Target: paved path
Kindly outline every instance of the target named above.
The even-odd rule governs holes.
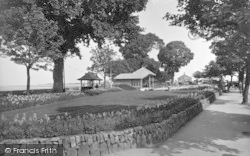
[[[112,154],[112,156],[250,156],[250,106],[242,105],[240,103],[241,99],[241,95],[238,93],[226,93],[219,97],[217,101],[208,107],[204,111],[183,127],[171,138],[170,138],[165,142],[150,148],[132,149],[127,151],[123,151],[119,153]]]

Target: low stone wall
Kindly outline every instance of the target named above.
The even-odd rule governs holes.
[[[215,92],[215,95],[213,95],[207,98],[203,99],[200,100],[200,101],[202,105],[203,109],[206,109],[210,104],[214,102],[219,95],[219,92]]]
[[[195,116],[202,111],[202,107],[201,103],[198,103],[177,114],[172,115],[169,119],[164,121],[160,123],[156,123],[144,126],[137,127],[115,132],[105,132],[92,135],[81,135],[60,137],[45,139],[38,138],[21,140],[6,140],[1,143],[3,144],[7,144],[9,148],[9,144],[15,144],[15,148],[19,148],[31,144],[39,144],[46,147],[52,145],[56,145],[55,147],[59,146],[63,147],[63,152],[65,156],[102,156],[119,151],[128,149],[133,148],[137,148],[150,146],[155,143],[158,143],[165,140],[174,133],[189,120]],[[19,147],[16,145],[20,145]]]
[[[201,101],[183,111],[173,115],[169,119],[165,120],[160,123],[154,123],[149,125],[136,127],[127,129],[120,131],[104,132],[96,134],[90,135],[85,135],[66,136],[51,138],[39,138],[19,140],[6,140],[1,142],[2,148],[9,147],[11,143],[16,148],[20,148],[25,147],[31,144],[38,144],[39,147],[47,147],[52,145],[54,149],[55,148],[61,148],[64,156],[102,156],[128,149],[135,148],[149,147],[156,143],[164,141],[177,131],[180,127],[187,123],[190,120],[197,115],[203,110],[202,101]],[[0,150],[0,155],[1,155],[4,150]]]

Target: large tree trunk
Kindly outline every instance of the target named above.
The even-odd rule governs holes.
[[[221,74],[220,77],[218,84],[219,94],[220,95],[222,95],[223,87],[223,78]]]
[[[242,104],[248,104],[248,99],[249,87],[250,73],[250,54],[248,54],[247,57],[247,62],[246,73],[245,86],[243,92],[243,97]]]
[[[63,76],[64,62],[64,58],[60,58],[55,60],[54,61],[53,77],[53,91],[56,92],[63,92]]]
[[[171,84],[174,84],[174,74],[172,74],[171,77]]]
[[[164,70],[167,74],[168,76],[169,74],[169,79],[172,85],[174,82],[174,72],[173,72],[167,68],[164,69]]]
[[[104,90],[106,87],[106,73],[104,73]]]
[[[238,75],[238,81],[239,87],[238,85],[240,92],[240,94],[241,92],[243,96],[244,85],[243,82],[244,82],[244,78],[245,70],[244,68],[241,68]]]
[[[26,68],[27,76],[27,82],[26,91],[29,96],[30,92],[30,67],[27,66]]]

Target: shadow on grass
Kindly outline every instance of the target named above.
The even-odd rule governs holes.
[[[82,106],[73,106],[65,107],[61,107],[57,109],[58,113],[57,115],[58,115],[66,113],[66,112],[72,114],[70,115],[74,116],[87,113],[95,113],[93,114],[107,112],[117,111],[123,109],[127,109],[125,110],[132,109],[136,108],[136,106],[132,106],[116,105],[84,105]],[[50,116],[52,117],[57,116],[55,115]]]
[[[187,151],[190,155],[189,150],[194,151],[200,150],[206,152],[210,152],[215,153],[219,151],[225,153],[222,155],[240,155],[240,150],[235,147],[229,146],[232,142],[236,142],[240,139],[248,138],[241,132],[249,131],[250,127],[250,115],[234,114],[227,113],[207,110],[202,113],[204,114],[198,116],[194,118],[192,122],[187,124],[187,125],[179,130],[178,134],[171,139],[152,148],[152,153],[153,153],[159,156],[174,156],[180,154],[189,155],[184,151]]]
[[[151,101],[158,100],[164,100],[178,96],[176,95],[164,95],[162,96],[151,97],[145,98],[141,98],[144,100],[153,100]]]

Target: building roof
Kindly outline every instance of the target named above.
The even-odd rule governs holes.
[[[157,75],[146,68],[144,67],[141,68],[132,73],[122,73],[118,75],[114,78],[115,80],[122,79],[142,79],[148,76],[148,75],[155,76]]]
[[[89,72],[85,74],[85,75],[78,79],[79,80],[101,80],[97,75],[96,73]]]
[[[188,76],[184,73],[182,76],[178,77],[178,81],[180,79],[192,79],[192,78]]]

